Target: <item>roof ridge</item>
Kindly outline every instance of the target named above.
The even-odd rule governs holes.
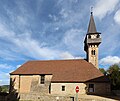
[[[63,59],[59,60],[30,60],[25,63],[30,62],[38,62],[41,61],[39,62],[50,61],[71,61],[75,60],[73,61],[80,60],[87,61],[84,59]]]

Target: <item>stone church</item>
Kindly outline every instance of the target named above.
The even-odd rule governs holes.
[[[96,94],[100,95],[102,94],[106,94],[110,93],[110,82],[108,78],[103,74],[99,71],[98,62],[98,51],[99,45],[101,42],[101,33],[97,32],[94,20],[93,14],[91,11],[90,20],[87,33],[85,37],[84,44],[84,49],[86,53],[86,59],[82,59],[64,60],[50,60],[40,61],[42,60],[34,61],[29,61],[27,62],[11,73],[10,74],[10,92],[14,91],[19,94],[20,99],[25,99],[23,98],[32,94],[46,95],[50,95],[65,96],[65,95],[70,96],[74,96],[76,93],[75,89],[77,85],[79,88],[79,90],[78,95],[85,94]]]

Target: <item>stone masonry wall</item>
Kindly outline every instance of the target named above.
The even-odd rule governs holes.
[[[20,97],[21,95],[21,100],[19,101],[76,101],[76,96],[63,96],[49,95],[45,95],[33,94],[27,95],[29,94],[21,94]],[[78,101],[120,101],[116,99],[117,100],[108,98],[97,96],[83,95],[79,95],[78,97]]]
[[[31,82],[33,77],[32,75],[23,75],[21,76],[20,77],[20,86],[19,84],[20,88],[19,93],[24,93],[22,92],[26,93],[29,93],[30,91],[31,86]]]
[[[93,93],[86,92],[88,93],[86,94],[92,94],[103,95],[107,95],[108,93],[108,96],[111,92],[110,88],[110,84],[108,83],[91,83],[93,82],[89,83],[91,82],[87,83],[87,89],[89,84],[94,84],[95,88]]]
[[[47,93],[48,95],[49,91],[49,87],[51,82],[52,75],[45,75],[45,83],[44,84],[40,84],[40,80],[41,76],[39,75],[11,75],[10,79],[12,84],[11,85],[15,86],[12,88],[11,86],[12,89],[9,90],[15,89],[17,91],[15,92],[22,93],[32,93],[30,92],[34,93],[32,92],[37,93],[39,93],[37,92],[42,93]]]
[[[79,86],[80,89],[79,94],[86,94],[86,88],[88,85],[89,84],[91,83],[95,85],[95,90],[94,94],[105,94],[110,92],[110,84],[108,83],[95,83],[89,82],[86,87],[86,84],[82,83],[51,83],[51,81],[52,75],[45,75],[45,82],[44,84],[40,84],[41,76],[39,75],[20,75],[22,76],[17,75],[13,75],[11,76],[12,80],[13,82],[14,80],[14,89],[16,89],[16,92],[23,93],[39,93],[50,94],[48,93],[52,94],[67,95],[73,95],[75,94],[75,90],[76,86]],[[65,91],[62,91],[62,86],[65,86]]]
[[[86,94],[86,89],[85,91],[86,84],[82,83],[51,83],[51,94],[65,95],[75,95],[76,93],[75,89],[77,85],[78,87],[79,85],[79,93],[77,94]],[[65,91],[62,91],[62,86],[65,86]]]
[[[32,80],[31,85],[30,92],[33,93],[39,93],[48,94],[49,92],[49,88],[51,81],[52,75],[45,75],[45,83],[44,84],[40,84],[40,76],[34,76]]]
[[[23,101],[30,101],[28,100],[33,101],[74,101],[72,100],[73,98],[69,96],[57,96],[47,95],[33,94],[20,94],[20,100]]]
[[[19,85],[20,81],[19,83],[19,75],[10,75],[10,92],[14,90],[15,88],[16,92],[19,92],[19,87],[20,89]]]
[[[89,62],[93,64],[97,69],[98,67],[98,46],[97,45],[93,46],[95,45],[91,45],[88,49],[88,58]],[[92,55],[91,52],[93,50],[95,50],[95,55]]]

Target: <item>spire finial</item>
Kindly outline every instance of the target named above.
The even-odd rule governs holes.
[[[93,13],[93,6],[91,6],[91,16]]]
[[[89,24],[87,33],[96,33],[96,31],[97,33],[96,28],[93,15],[93,7],[91,7],[91,11],[89,12],[91,12]]]

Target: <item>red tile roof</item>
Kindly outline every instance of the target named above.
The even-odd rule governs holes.
[[[52,82],[83,82],[96,78],[103,76],[103,74],[95,67],[90,63],[89,64],[86,60],[80,59],[76,60],[76,59],[74,60],[55,60],[39,61],[29,61],[24,64],[18,68],[18,69],[11,73],[11,75],[33,75],[33,74],[35,75],[40,74],[38,75],[43,74],[51,74],[53,75],[52,80]]]

